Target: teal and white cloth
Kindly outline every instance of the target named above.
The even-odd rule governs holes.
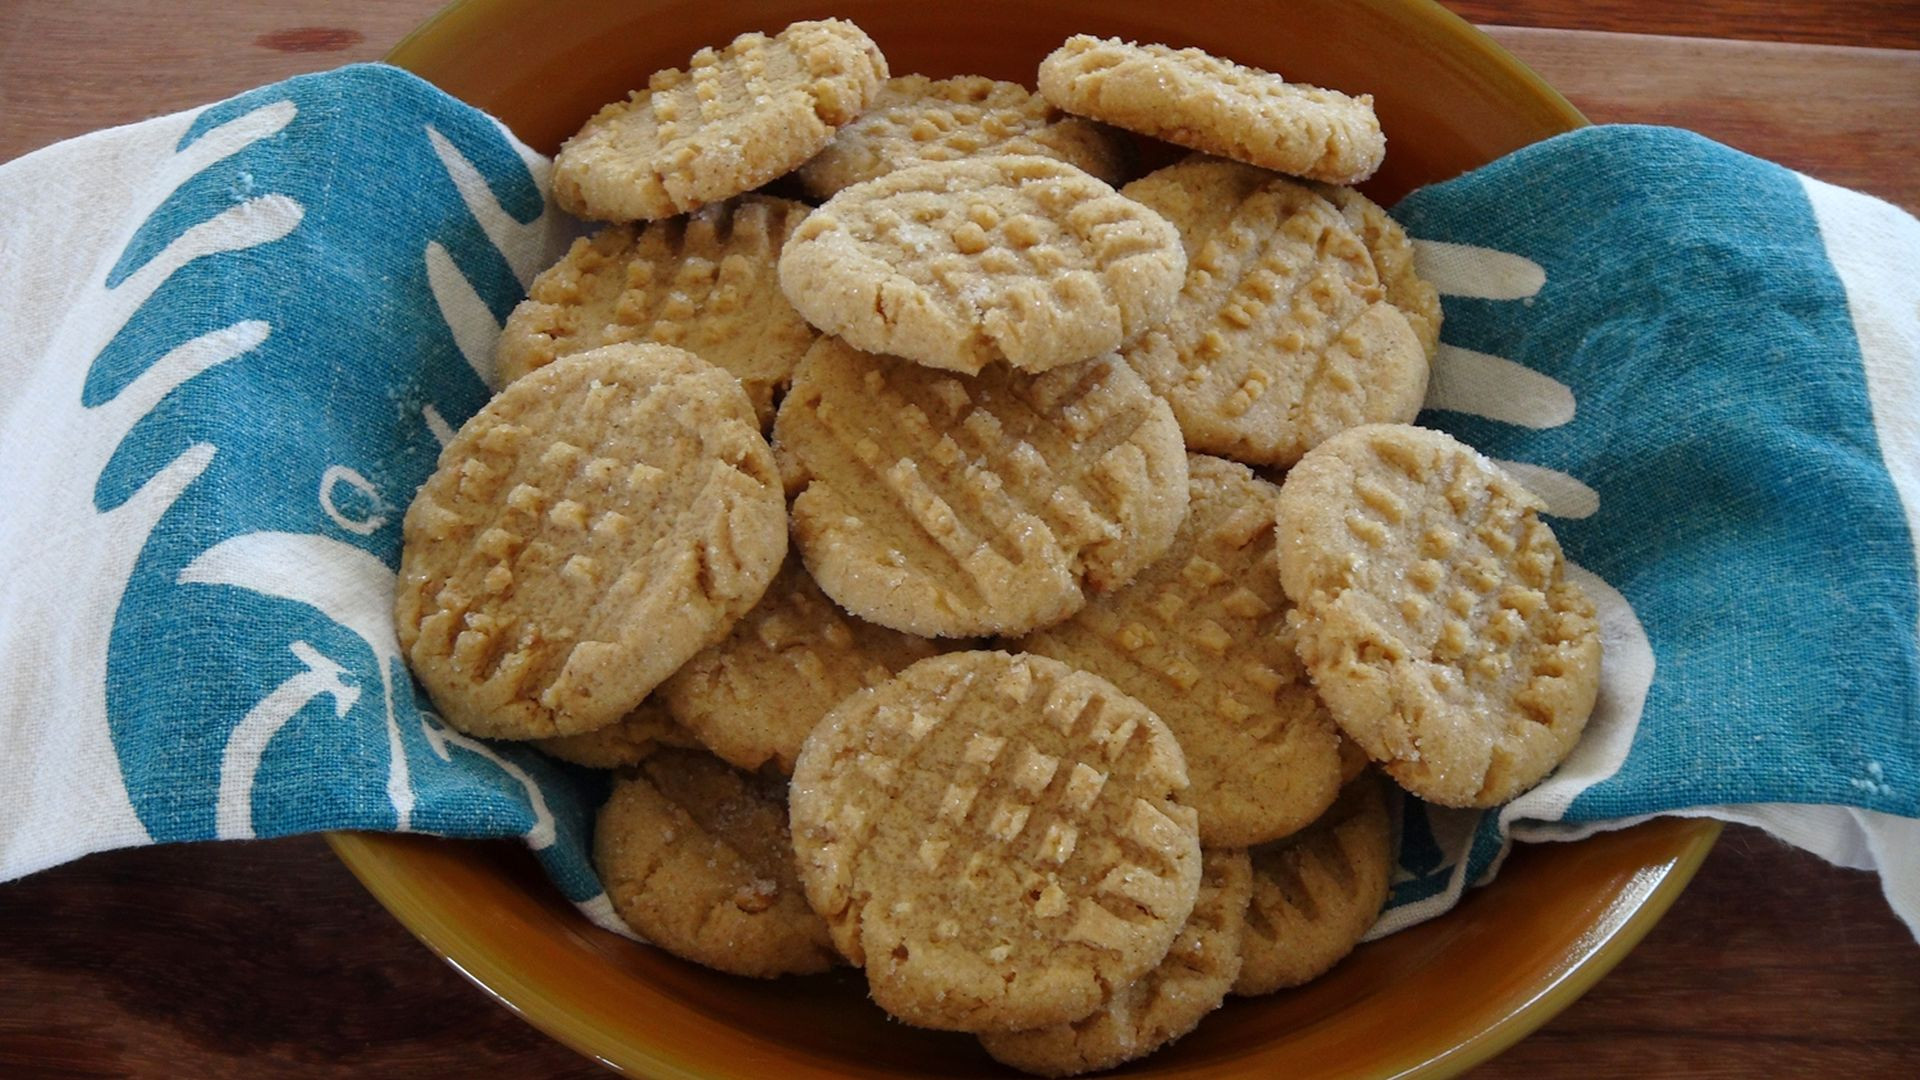
[[[363,65],[274,85],[207,108],[86,136],[0,166],[0,841],[0,881],[110,847],[350,828],[526,838],[565,895],[603,923],[610,915],[586,852],[604,780],[511,744],[483,744],[444,727],[401,664],[390,613],[402,513],[452,431],[489,396],[492,338],[533,275],[559,255],[576,229],[542,199],[546,164],[490,119],[395,69]],[[1504,462],[1544,498],[1579,577],[1599,601],[1607,640],[1601,703],[1581,747],[1549,781],[1496,813],[1442,812],[1405,799],[1402,863],[1380,934],[1435,915],[1496,872],[1511,840],[1567,839],[1666,813],[1746,820],[1839,864],[1878,869],[1894,907],[1920,934],[1920,643],[1915,542],[1920,516],[1920,224],[1901,211],[1676,130],[1597,127],[1561,137],[1410,197],[1396,211],[1419,242],[1419,268],[1444,292],[1448,321],[1423,423],[1448,429]]]

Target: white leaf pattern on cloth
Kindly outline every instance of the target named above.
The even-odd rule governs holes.
[[[127,231],[88,272],[76,295],[32,298],[35,281],[9,284],[4,297],[8,311],[66,310],[49,334],[0,316],[0,334],[31,368],[19,374],[11,402],[71,402],[72,413],[8,413],[0,431],[0,460],[38,463],[9,475],[9,502],[18,509],[0,517],[0,550],[16,570],[0,581],[0,653],[15,661],[0,718],[0,753],[45,765],[24,770],[30,784],[9,794],[16,807],[0,824],[69,821],[73,830],[0,835],[0,878],[16,877],[61,860],[75,849],[106,849],[151,841],[131,804],[106,728],[93,722],[44,725],[43,716],[104,717],[111,620],[91,614],[115,611],[154,526],[213,460],[217,449],[206,443],[192,444],[156,471],[124,502],[103,512],[94,505],[95,483],[135,424],[182,384],[258,347],[272,332],[265,322],[241,322],[198,337],[170,351],[114,396],[89,408],[81,404],[91,362],[165,282],[200,258],[264,245],[290,234],[304,215],[299,203],[278,193],[251,198],[189,228],[115,287],[106,284],[113,262],[134,233],[183,183],[220,161],[284,129],[296,114],[292,103],[279,101],[214,128],[182,150],[171,151],[196,114],[181,114],[142,133],[157,167],[109,193],[127,205]],[[72,176],[109,173],[103,162],[128,151],[102,134],[55,147],[9,167],[52,187]],[[34,222],[25,214],[0,218],[0,247],[26,237]]]
[[[1598,700],[1581,740],[1560,767],[1542,783],[1497,811],[1504,830],[1530,820],[1557,820],[1581,792],[1618,772],[1631,747],[1654,674],[1654,655],[1643,624],[1623,595],[1596,575],[1568,559],[1565,573],[1593,599],[1604,643]],[[1572,390],[1560,381],[1506,358],[1443,344],[1437,357],[1425,408],[1453,411],[1534,429],[1552,429],[1572,422],[1578,409]],[[1537,262],[1518,255],[1470,245],[1415,240],[1416,267],[1442,295],[1462,298],[1531,301],[1546,284],[1546,272]],[[1450,911],[1471,882],[1466,879],[1483,812],[1428,807],[1424,809],[1432,838],[1442,854],[1448,878],[1438,893],[1389,909],[1369,934],[1370,941]],[[1600,510],[1600,494],[1581,480],[1557,470],[1525,462],[1496,462],[1544,501],[1548,515],[1574,519],[1589,518]],[[1512,844],[1509,838],[1479,879],[1483,882],[1497,872]],[[1396,884],[1415,877],[1403,868],[1397,871]]]

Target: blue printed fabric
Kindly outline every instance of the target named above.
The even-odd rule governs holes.
[[[16,795],[0,808],[0,879],[111,846],[353,828],[526,838],[566,896],[604,922],[608,909],[588,859],[591,819],[605,780],[512,744],[478,742],[444,726],[402,665],[390,615],[403,512],[452,430],[486,402],[499,323],[574,231],[542,198],[545,164],[486,117],[394,68],[359,66],[273,85],[200,111],[82,138],[0,167],[0,250],[61,252],[0,286],[0,448],[7,456],[0,552],[9,570],[0,622],[0,778]],[[1418,243],[1420,270],[1445,293],[1446,325],[1423,423],[1450,431],[1503,462],[1544,498],[1578,577],[1598,599],[1608,648],[1601,706],[1575,757],[1542,787],[1498,812],[1443,811],[1403,800],[1401,865],[1382,933],[1430,916],[1494,873],[1513,838],[1554,838],[1664,812],[1707,813],[1779,825],[1830,857],[1882,864],[1897,908],[1920,904],[1920,870],[1897,888],[1888,845],[1920,836],[1920,666],[1916,666],[1915,371],[1908,268],[1872,275],[1874,245],[1907,253],[1908,216],[1681,131],[1597,127],[1534,146],[1467,176],[1414,193],[1396,211]]]

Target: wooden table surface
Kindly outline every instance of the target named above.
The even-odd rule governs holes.
[[[597,1075],[597,1068],[523,1023],[424,950],[372,900],[315,837],[173,847],[101,854],[0,887],[0,1076],[286,1076]],[[1588,995],[1475,1076],[1913,1076],[1920,1067],[1920,948],[1889,912],[1874,877],[1834,868],[1751,830],[1730,827],[1688,891],[1642,945]],[[1454,9],[1482,25],[1596,120],[1684,125],[1745,150],[1920,210],[1920,3],[1793,0],[1452,0]],[[437,6],[437,0],[299,0],[259,5],[223,0],[187,7],[149,0],[6,0],[0,7],[0,162],[74,134],[208,101],[294,73],[377,57]]]

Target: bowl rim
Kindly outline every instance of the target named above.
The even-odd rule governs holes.
[[[666,1080],[712,1080],[713,1075],[656,1046],[624,1041],[610,1047],[596,1027],[582,1019],[571,994],[549,990],[535,972],[476,942],[431,894],[432,874],[420,870],[420,858],[442,845],[470,845],[476,842],[413,834],[356,832],[325,833],[329,846],[372,896],[426,947],[474,985],[538,1029],[577,1052],[616,1071]],[[1595,925],[1568,932],[1568,962],[1544,971],[1528,985],[1526,1001],[1485,1027],[1437,1053],[1418,1052],[1415,1058],[1382,1062],[1381,1076],[1405,1080],[1453,1077],[1502,1053],[1579,999],[1630,953],[1678,899],[1718,840],[1724,823],[1708,818],[1667,817],[1565,843],[1577,846],[1665,830],[1662,856],[1643,865],[1628,883],[1613,891]]]
[[[565,995],[550,992],[536,973],[479,944],[430,895],[431,874],[419,865],[428,845],[472,843],[413,834],[331,832],[325,838],[336,855],[379,903],[425,946],[489,996],[564,1045],[615,1070],[677,1080],[702,1080],[709,1075],[662,1048],[626,1043],[610,1049],[580,1017]],[[1658,857],[1647,861],[1628,884],[1616,890],[1596,924],[1568,937],[1570,962],[1539,974],[1525,1003],[1442,1052],[1419,1060],[1383,1063],[1396,1077],[1438,1077],[1458,1074],[1503,1052],[1574,1002],[1616,966],[1658,922],[1685,889],[1720,836],[1722,824],[1715,820],[1670,818],[1636,825],[1623,832],[1665,831]],[[1352,0],[1358,6],[1394,9],[1465,46],[1491,67],[1520,84],[1568,131],[1591,123],[1573,104],[1490,36],[1435,0]],[[387,63],[411,69],[424,60],[428,42],[449,22],[480,19],[524,0],[451,0],[398,41],[383,57]]]
[[[1376,9],[1393,8],[1452,36],[1509,77],[1523,83],[1530,93],[1568,130],[1591,125],[1591,121],[1563,95],[1518,58],[1474,24],[1435,0],[1348,0],[1352,6]],[[524,0],[451,0],[401,38],[383,57],[383,61],[412,71],[426,49],[425,43],[447,22],[484,18],[490,11],[511,8]]]

